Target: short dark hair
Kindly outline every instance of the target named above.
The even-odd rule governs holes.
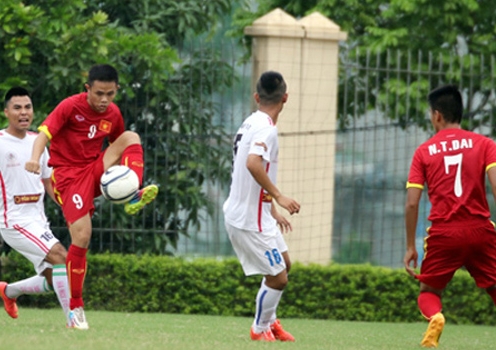
[[[463,103],[461,94],[457,86],[453,85],[444,85],[433,90],[429,93],[428,98],[428,102],[432,110],[437,110],[442,114],[445,121],[452,123],[460,123],[462,118],[463,112]]]
[[[118,85],[119,81],[117,70],[112,66],[108,64],[99,64],[91,67],[89,71],[88,78],[88,83],[91,87],[94,81],[114,82]]]
[[[273,71],[267,71],[262,74],[259,79],[256,86],[256,90],[260,98],[260,102],[263,104],[272,104],[279,103],[282,99],[286,91],[287,87],[285,82],[281,74],[277,72]]]
[[[29,93],[25,88],[16,86],[9,89],[5,95],[4,102],[4,106],[7,107],[7,106],[10,101],[12,97],[17,96],[28,96],[30,99],[31,97]]]

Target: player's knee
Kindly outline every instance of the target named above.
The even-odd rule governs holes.
[[[66,262],[67,252],[63,245],[59,243],[56,243],[49,252],[45,260],[52,264],[53,265],[65,264]]]
[[[266,276],[266,281],[265,283],[268,287],[279,290],[284,290],[287,285],[288,281],[288,276],[286,270],[284,270],[275,276]]]
[[[126,146],[128,146],[134,144],[141,144],[141,140],[139,134],[138,134],[135,132],[127,130],[128,131],[124,131],[119,137],[120,138],[122,138],[122,140]]]

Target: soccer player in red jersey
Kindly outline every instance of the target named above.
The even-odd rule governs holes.
[[[52,111],[38,128],[40,132],[34,143],[31,158],[25,165],[27,171],[36,173],[40,171],[40,157],[46,144],[50,141],[50,165],[53,169],[52,180],[54,191],[68,225],[72,241],[68,251],[66,263],[71,295],[69,316],[72,321],[72,328],[89,329],[86,319],[82,295],[86,268],[86,256],[92,232],[91,217],[94,211],[94,199],[100,195],[100,178],[104,171],[113,165],[122,164],[127,166],[137,173],[141,187],[143,176],[143,153],[140,136],[134,132],[124,130],[124,123],[120,110],[113,102],[119,87],[117,70],[109,64],[94,65],[89,72],[85,92],[71,96],[65,99]],[[156,197],[158,190],[157,185],[150,185],[139,190],[131,201],[125,204],[125,211],[129,214],[135,214]],[[107,137],[110,145],[102,151],[104,141]]]
[[[428,96],[431,121],[436,133],[433,137],[418,147],[414,154],[408,178],[405,217],[407,246],[404,258],[404,265],[408,273],[420,281],[419,308],[424,317],[430,321],[421,343],[422,347],[437,347],[445,322],[442,312],[441,294],[458,269],[464,265],[474,279],[478,287],[484,288],[496,305],[496,234],[494,226],[490,220],[490,213],[485,190],[486,172],[490,183],[493,195],[496,201],[496,142],[482,135],[461,129],[460,125],[463,111],[462,97],[457,87],[449,85],[432,90]],[[424,246],[425,252],[419,275],[415,272],[418,256],[415,244],[415,236],[419,204],[424,185],[428,186],[427,191],[432,207],[428,218],[431,222]]]

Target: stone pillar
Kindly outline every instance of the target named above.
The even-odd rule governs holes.
[[[314,13],[299,20],[294,18],[280,9],[275,9],[245,28],[245,34],[253,37],[252,52],[253,67],[252,80],[252,88],[254,93],[256,81],[263,72],[269,70],[279,71],[284,77],[288,86],[288,99],[277,125],[280,137],[278,185],[282,193],[298,200],[301,205],[300,213],[290,218],[294,231],[285,236],[292,261],[326,264],[331,261],[334,184],[335,142],[337,119],[338,57],[338,41],[346,39],[346,33],[340,31],[339,26],[320,14]],[[287,218],[289,213],[282,211]]]

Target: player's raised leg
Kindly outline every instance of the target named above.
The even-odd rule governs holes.
[[[133,215],[140,211],[146,205],[152,202],[156,197],[158,193],[158,186],[154,184],[149,185],[142,188],[143,180],[144,163],[143,156],[143,150],[140,137],[137,133],[130,131],[126,131],[121,135],[119,136],[115,142],[111,144],[105,152],[104,159],[104,169],[108,169],[109,167],[118,163],[127,166],[137,174],[141,188],[131,200],[127,203],[125,205],[124,209],[127,214]]]

